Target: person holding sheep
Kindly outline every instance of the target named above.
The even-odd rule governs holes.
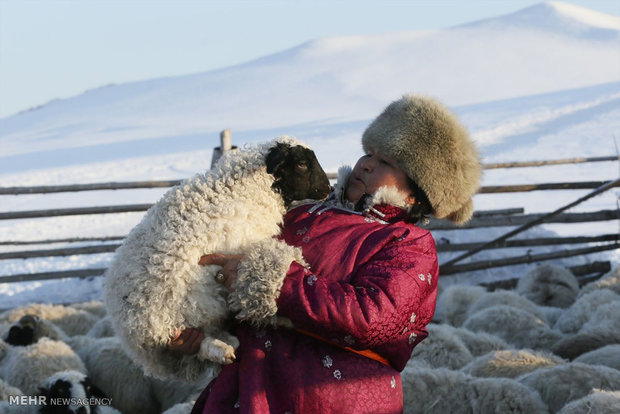
[[[201,264],[216,264],[223,267],[216,277],[229,288],[229,306],[238,320],[235,333],[240,342],[234,363],[225,366],[198,398],[191,413],[402,413],[403,398],[400,374],[410,357],[414,347],[427,336],[426,326],[434,315],[439,271],[435,243],[429,231],[414,225],[428,215],[451,220],[458,224],[466,222],[473,214],[472,196],[478,189],[481,172],[479,156],[466,130],[446,107],[432,98],[416,95],[406,95],[388,106],[363,133],[362,142],[365,153],[353,168],[341,167],[333,193],[325,202],[303,204],[287,211],[280,237],[259,242],[244,256],[214,254],[201,258]],[[170,349],[187,354],[196,353],[202,337],[200,331],[188,328],[171,340]],[[289,320],[287,328],[280,322]]]

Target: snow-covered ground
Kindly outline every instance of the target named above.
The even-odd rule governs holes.
[[[371,120],[391,101],[408,92],[425,93],[442,99],[459,115],[478,144],[484,162],[535,160],[616,155],[620,144],[620,18],[556,2],[542,4],[508,15],[439,31],[393,33],[376,36],[358,36],[319,39],[245,64],[199,74],[102,87],[69,99],[50,102],[38,108],[0,120],[0,187],[186,178],[209,167],[214,146],[219,145],[219,130],[231,127],[234,144],[264,141],[281,134],[294,135],[312,146],[326,171],[335,171],[340,165],[354,163],[361,154],[360,135]],[[124,235],[140,220],[142,213],[115,214],[0,221],[0,242],[11,241]],[[9,211],[154,202],[166,189],[136,190],[0,196],[0,211]],[[606,180],[620,177],[619,162],[598,163],[485,171],[483,185]],[[103,279],[98,277],[90,279],[0,284],[0,309],[34,301],[67,302],[100,298]],[[476,210],[523,207],[526,213],[551,211],[589,192],[579,190],[475,196]],[[113,254],[99,254],[67,257],[0,261],[0,275],[105,267]],[[593,235],[618,232],[618,221],[572,225],[548,225],[518,237],[534,237],[542,234]],[[436,240],[449,239],[452,243],[488,240],[510,229],[501,228],[436,232]],[[534,264],[463,274],[459,280],[487,280],[518,276]],[[618,208],[618,188],[570,210],[578,212]],[[602,259],[620,263],[620,251],[614,251],[559,261],[567,266]],[[486,251],[470,259],[474,261],[524,253],[522,248]],[[16,246],[0,245],[0,252],[66,246],[67,244]],[[452,256],[442,253],[440,263]],[[553,250],[538,247],[535,252]]]

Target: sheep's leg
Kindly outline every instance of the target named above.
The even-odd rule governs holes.
[[[235,359],[235,347],[221,340],[207,336],[202,342],[198,354],[198,358],[202,360],[209,360],[224,365],[232,363]],[[234,338],[237,347],[239,343],[238,340]]]

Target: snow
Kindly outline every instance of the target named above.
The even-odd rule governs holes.
[[[52,101],[35,109],[0,119],[0,183],[4,187],[123,181],[183,179],[210,167],[213,147],[219,145],[219,130],[232,128],[233,145],[263,141],[282,134],[294,135],[313,147],[326,171],[334,172],[342,164],[353,164],[362,153],[359,137],[367,125],[389,102],[408,92],[432,94],[448,104],[468,127],[486,162],[521,161],[617,155],[620,123],[620,18],[553,1],[508,15],[438,31],[389,33],[371,36],[353,36],[319,39],[254,61],[209,72],[102,87],[69,99]],[[142,212],[0,221],[0,241],[33,240],[124,235],[140,220]],[[166,189],[153,189],[0,196],[0,212],[156,202]],[[100,299],[103,279],[97,276],[86,280],[69,279],[43,282],[0,283],[0,309],[35,301],[68,302]],[[604,181],[620,177],[618,162],[598,163],[484,171],[483,185],[519,184],[572,181]],[[549,212],[586,194],[587,190],[475,195],[476,210],[523,207],[526,213]],[[102,254],[0,261],[0,275],[106,267],[113,254]],[[545,225],[518,237],[589,235],[618,233],[618,221],[583,224]],[[501,228],[436,232],[436,239],[455,243],[488,240],[509,230]],[[518,276],[534,265],[521,265],[443,279],[442,283],[484,281]],[[617,209],[619,192],[616,188],[571,210],[576,212]],[[620,261],[619,249],[604,253],[556,261],[571,266],[594,260]],[[476,254],[471,261],[523,254],[525,249],[498,249]],[[70,246],[61,242],[54,245],[0,246],[0,252]],[[458,253],[441,253],[441,263]],[[536,248],[536,253],[569,247]]]

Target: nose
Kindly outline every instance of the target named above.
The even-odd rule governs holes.
[[[373,158],[370,154],[369,156],[363,157],[360,162],[360,166],[363,170],[367,172],[371,172],[374,167],[373,164],[374,163]]]

